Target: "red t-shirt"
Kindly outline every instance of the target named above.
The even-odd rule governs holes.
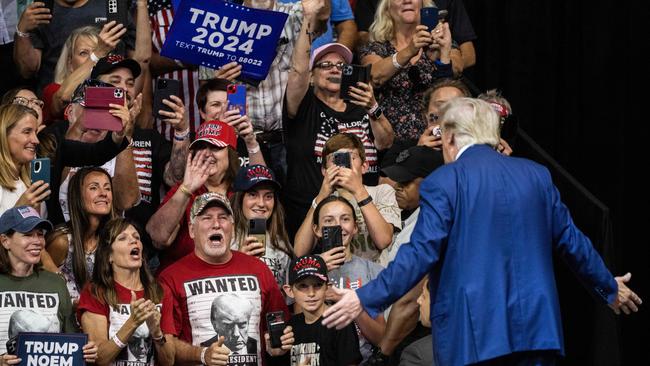
[[[50,83],[44,87],[42,93],[42,97],[44,102],[43,113],[43,124],[48,125],[55,120],[64,118],[62,114],[58,115],[53,115],[51,109],[52,107],[53,95],[60,89],[61,85],[56,83]]]
[[[209,191],[204,186],[200,186],[191,196],[180,224],[180,228],[173,243],[168,247],[163,250],[160,254],[160,265],[158,269],[158,273],[162,273],[163,270],[181,258],[194,251],[194,242],[189,233],[189,220],[191,207],[196,197]],[[170,189],[164,198],[160,206],[161,207],[169,201],[178,189],[180,183]]]
[[[118,301],[118,311],[106,304],[103,304],[95,297],[90,293],[90,284],[86,285],[80,295],[79,302],[77,309],[77,315],[80,322],[83,313],[87,311],[96,314],[105,316],[108,322],[108,339],[112,338],[129,318],[130,314],[131,291],[115,281],[115,289],[117,293]],[[118,366],[154,366],[154,348],[147,324],[145,322],[140,325],[129,339],[126,347],[125,347],[111,364]],[[144,297],[144,290],[136,291],[137,300]]]
[[[282,311],[286,322],[289,317],[288,309],[273,275],[266,265],[257,258],[232,250],[232,257],[228,262],[221,264],[210,264],[203,261],[193,252],[170,266],[158,277],[164,291],[161,325],[164,334],[173,334],[180,339],[196,346],[208,346],[217,340],[219,335],[227,337],[224,343],[232,352],[228,364],[263,366],[262,354],[265,350],[263,337],[266,327],[265,315],[274,311]]]

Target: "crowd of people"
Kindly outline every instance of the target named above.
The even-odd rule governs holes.
[[[8,346],[22,332],[87,333],[88,341],[81,351],[87,363],[123,366],[191,364],[216,365],[552,365],[563,352],[562,331],[551,254],[557,252],[596,296],[616,312],[636,312],[642,301],[626,284],[632,275],[613,277],[584,235],[575,226],[545,168],[511,155],[516,147],[512,105],[494,89],[474,96],[459,76],[476,62],[473,43],[476,38],[462,1],[430,0],[244,0],[244,6],[288,14],[267,78],[254,85],[243,79],[241,65],[234,61],[214,69],[159,55],[176,13],[168,0],[118,1],[129,6],[126,24],[108,20],[104,0],[55,0],[51,2],[10,2],[0,8],[0,35],[3,64],[11,65],[3,77],[0,121],[0,366],[24,363]],[[341,93],[343,70],[350,64],[369,67],[369,79],[350,86],[348,96]],[[154,85],[160,80],[177,80],[180,92],[155,105]],[[117,88],[107,110],[99,113],[91,98],[102,88]],[[229,105],[229,91],[238,85],[247,85],[244,109]],[[421,24],[421,8],[438,7],[438,24]],[[99,117],[112,119],[113,127],[98,126]]]

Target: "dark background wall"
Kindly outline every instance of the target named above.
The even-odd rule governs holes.
[[[613,273],[620,275],[628,271],[633,274],[630,286],[650,304],[648,238],[650,223],[650,182],[642,177],[650,171],[648,147],[648,112],[648,60],[650,37],[650,13],[645,5],[638,2],[568,1],[506,1],[464,0],[477,34],[477,65],[467,73],[480,89],[499,88],[508,99],[519,118],[520,127],[594,195],[608,207],[612,225],[610,267]],[[584,290],[565,289],[562,294],[563,317],[572,329],[565,329],[568,364],[594,364],[593,355],[602,352],[619,353],[621,365],[650,365],[650,327],[647,303],[640,313],[615,320],[613,328],[603,329],[593,321],[595,313],[606,313],[600,305],[583,311],[566,303],[581,304],[588,296]],[[561,191],[574,216],[587,217],[587,225],[597,223],[597,215],[590,215],[594,205],[586,204],[575,190],[567,189]],[[614,338],[606,336],[596,340],[598,333],[614,333]],[[608,360],[602,364],[617,364],[616,360]]]

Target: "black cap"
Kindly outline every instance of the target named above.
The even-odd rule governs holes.
[[[264,165],[248,165],[250,166],[243,167],[239,170],[234,183],[234,187],[235,191],[247,191],[259,184],[266,183],[272,185],[276,190],[280,190],[281,187],[275,178],[273,171]]]
[[[139,66],[138,62],[132,59],[126,59],[122,56],[117,54],[110,54],[105,57],[100,59],[94,67],[91,74],[91,78],[94,79],[98,78],[101,75],[109,73],[114,70],[118,68],[125,68],[129,69],[132,73],[133,77],[136,78],[140,75],[141,71],[140,64]]]
[[[384,168],[380,172],[382,176],[386,176],[392,180],[399,183],[404,183],[409,182],[417,178],[423,178],[427,176],[437,168],[445,163],[441,152],[425,146],[414,146],[401,152],[395,160],[395,164]]]
[[[305,255],[292,260],[289,267],[289,285],[293,285],[298,281],[306,277],[313,276],[325,282],[328,282],[327,266],[323,258],[317,255]]]

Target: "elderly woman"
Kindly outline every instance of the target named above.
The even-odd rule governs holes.
[[[163,292],[146,265],[140,234],[134,223],[127,219],[118,218],[108,222],[100,235],[92,281],[82,292],[77,312],[84,331],[89,335],[89,339],[98,343],[98,355],[97,364],[102,365],[118,365],[134,363],[140,365],[173,365],[173,344],[166,341],[160,327],[160,312],[156,307],[161,301]]]
[[[146,228],[155,247],[162,250],[159,271],[193,251],[195,243],[189,234],[189,212],[195,197],[208,192],[214,192],[224,194],[231,192],[233,183],[239,167],[239,160],[236,148],[237,137],[233,127],[223,121],[209,121],[204,123],[199,127],[196,140],[191,143],[184,176],[182,183],[172,187],[165,197],[161,206],[148,222]]]
[[[451,56],[451,34],[447,23],[440,23],[430,32],[426,26],[420,24],[420,10],[422,6],[431,6],[430,0],[381,0],[378,7],[376,17],[370,29],[370,42],[360,49],[362,65],[372,65],[372,81],[378,88],[380,103],[395,132],[395,137],[397,141],[417,140],[428,125],[421,112],[422,96],[438,77],[452,77]]]
[[[289,73],[285,103],[284,124],[287,135],[287,162],[288,170],[285,192],[292,192],[284,198],[288,214],[288,227],[291,234],[295,233],[302,222],[312,200],[318,193],[323,177],[321,173],[322,151],[325,142],[333,135],[339,133],[352,133],[362,141],[369,166],[365,179],[368,184],[376,184],[378,179],[378,150],[388,149],[393,143],[394,135],[391,123],[375,99],[372,86],[368,83],[358,82],[350,88],[348,95],[341,95],[341,81],[344,67],[352,62],[353,54],[346,46],[336,43],[327,44],[316,49],[309,58],[310,41],[305,22],[298,38],[292,58],[292,68]]]
[[[0,216],[0,283],[0,297],[4,300],[0,314],[0,324],[4,324],[0,329],[0,366],[20,364],[21,360],[14,355],[7,355],[5,346],[8,339],[20,331],[33,331],[57,333],[77,331],[69,295],[65,285],[60,277],[52,273],[40,270],[40,263],[45,241],[45,231],[53,227],[47,220],[43,220],[31,206],[20,206],[9,209]],[[98,347],[91,341],[83,347],[84,358],[86,362],[94,362],[97,357]],[[43,299],[38,301],[29,301],[28,299]],[[30,321],[25,321],[27,316]]]
[[[16,205],[29,205],[37,209],[41,208],[40,204],[50,193],[49,184],[41,180],[31,183],[30,176],[30,162],[35,158],[39,140],[36,134],[38,126],[38,114],[31,108],[17,104],[7,104],[0,107],[0,213]]]

